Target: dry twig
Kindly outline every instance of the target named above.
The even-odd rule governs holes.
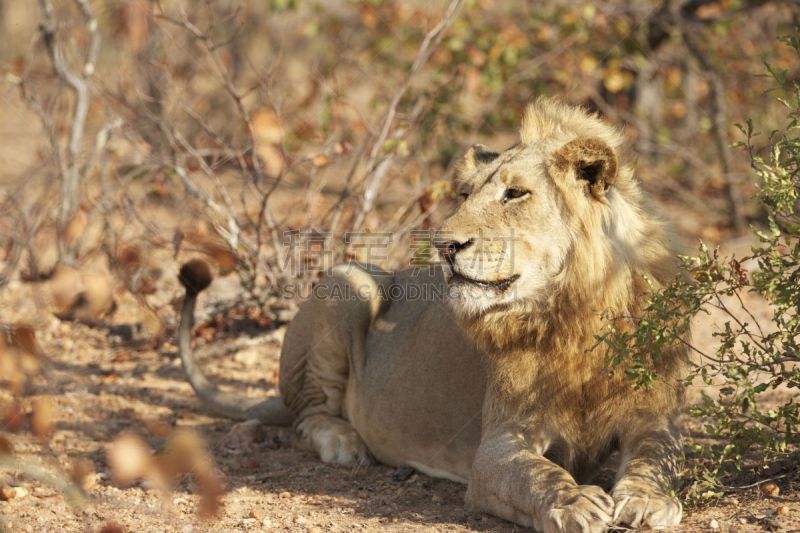
[[[96,20],[88,0],[75,0],[83,18],[86,30],[90,37],[90,42],[81,72],[77,72],[67,65],[58,38],[54,9],[51,0],[39,0],[42,17],[40,32],[54,69],[61,80],[66,83],[75,94],[75,102],[67,147],[67,159],[63,162],[59,156],[62,187],[58,220],[59,229],[63,231],[77,210],[80,199],[80,182],[87,168],[80,165],[79,160],[81,144],[84,134],[90,99],[89,80],[95,72],[95,66],[100,47],[100,37]],[[74,249],[67,247],[62,237],[59,242],[60,259],[70,262],[74,259]],[[54,149],[60,152],[60,148],[56,145]]]

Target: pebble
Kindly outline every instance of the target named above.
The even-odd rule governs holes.
[[[23,487],[14,487],[6,486],[1,488],[0,489],[0,499],[7,501],[24,497],[28,495],[28,490]]]
[[[282,491],[284,492],[279,493],[279,498],[286,499],[284,498],[289,498],[291,497],[291,493],[287,491]]]
[[[249,512],[248,516],[253,519],[260,520],[262,518],[260,514],[257,510],[254,509]]]
[[[39,498],[47,498],[54,497],[59,495],[59,493],[51,489],[43,487],[35,487],[32,491],[32,496]]]
[[[710,520],[709,525],[710,529],[714,530],[718,530],[719,528],[719,522],[715,519],[711,519],[711,522]]]
[[[778,506],[775,510],[775,514],[781,516],[787,516],[789,513],[789,508],[784,505],[780,505],[782,506]]]

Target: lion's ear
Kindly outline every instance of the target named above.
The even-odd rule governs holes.
[[[572,173],[576,179],[586,181],[588,184],[590,193],[596,198],[601,198],[610,187],[614,185],[617,178],[618,166],[618,156],[611,146],[597,138],[578,138],[566,144],[555,152],[553,160],[554,169],[559,173],[566,174]]]
[[[491,162],[499,156],[499,153],[493,151],[484,145],[480,144],[476,144],[470,147],[464,156],[462,161],[458,168],[459,174],[463,175],[471,173],[481,166]]]

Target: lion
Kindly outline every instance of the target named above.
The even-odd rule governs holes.
[[[301,442],[325,461],[349,466],[374,459],[389,465],[412,467],[428,475],[467,483],[466,506],[545,532],[599,532],[615,525],[666,527],[680,522],[682,509],[672,492],[681,453],[678,425],[687,352],[677,348],[653,361],[657,379],[648,390],[635,388],[621,368],[608,368],[594,337],[613,321],[622,328],[645,307],[650,292],[670,281],[677,272],[670,233],[644,200],[625,150],[622,133],[595,115],[552,99],[539,99],[526,108],[519,143],[499,153],[477,144],[468,150],[457,171],[461,200],[435,239],[441,259],[440,266],[392,273],[359,262],[339,265],[322,278],[287,329],[280,359],[279,398],[256,402],[220,392],[200,374],[189,346],[196,295],[212,281],[206,264],[193,260],[180,271],[186,294],[180,329],[180,352],[192,386],[216,412],[237,419],[256,418],[268,424],[292,423]],[[610,493],[589,482],[615,451],[620,463]]]

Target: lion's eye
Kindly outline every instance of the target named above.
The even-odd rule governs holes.
[[[526,196],[531,192],[526,190],[514,188],[510,188],[505,191],[502,199],[502,203],[506,203],[512,200],[518,199]]]

